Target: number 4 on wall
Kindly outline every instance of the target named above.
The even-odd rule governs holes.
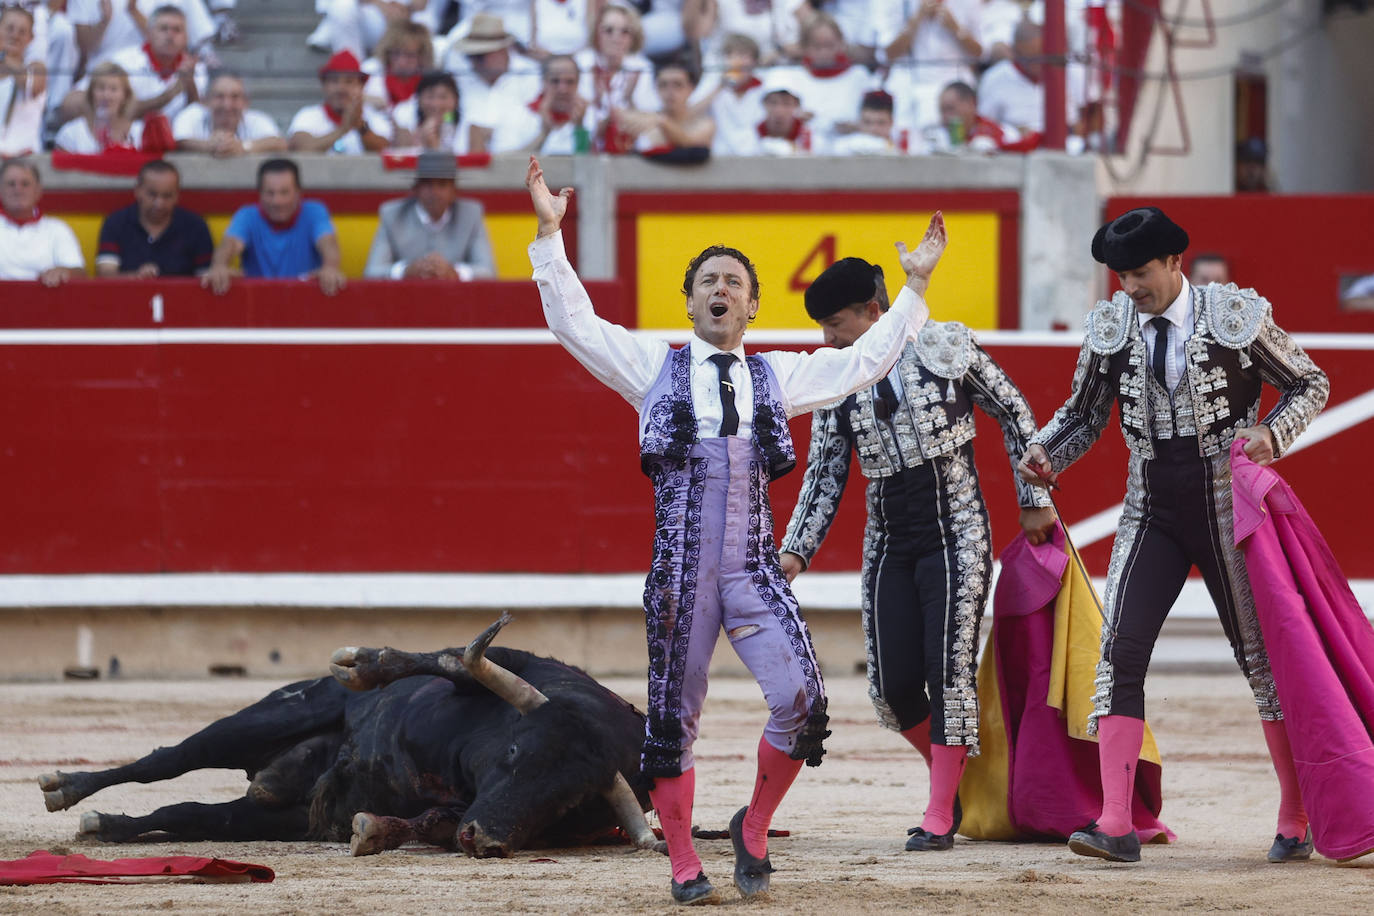
[[[822,237],[808,252],[789,278],[789,290],[793,292],[804,292],[817,275],[836,261],[836,236],[831,234]]]

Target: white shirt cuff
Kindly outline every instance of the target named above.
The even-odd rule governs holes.
[[[560,230],[553,234],[535,239],[527,248],[532,267],[537,269],[555,261],[567,259],[562,236]]]
[[[408,265],[408,261],[404,260],[399,260],[392,265],[389,272],[392,279],[400,279],[404,277],[404,273]]]

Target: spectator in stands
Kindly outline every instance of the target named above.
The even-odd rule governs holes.
[[[782,156],[810,153],[809,134],[801,117],[803,101],[793,74],[783,70],[776,70],[768,75],[763,87],[763,103],[766,117],[756,127],[757,140],[755,154]]]
[[[84,273],[84,261],[79,243],[70,227],[56,218],[42,215],[38,206],[42,192],[40,177],[36,166],[24,159],[9,159],[0,164],[0,280],[39,280],[50,288]]]
[[[878,37],[891,69],[884,87],[902,107],[896,114],[897,123],[904,127],[917,128],[937,121],[937,98],[942,88],[954,81],[975,83],[975,68],[983,53],[979,25],[981,0],[873,0],[872,13],[877,24]]]
[[[1200,252],[1193,257],[1188,279],[1190,284],[1194,286],[1204,286],[1212,282],[1224,284],[1230,282],[1229,263],[1225,257],[1219,254],[1210,252]]]
[[[363,70],[371,74],[364,87],[365,103],[390,119],[397,106],[414,97],[422,74],[434,70],[433,42],[429,30],[423,25],[405,19],[391,24],[376,45],[374,57],[363,63]]]
[[[257,176],[258,204],[241,206],[234,214],[213,256],[210,268],[201,283],[220,296],[228,290],[234,276],[273,278],[316,278],[324,295],[333,295],[345,286],[338,239],[326,207],[319,201],[303,200],[298,167],[290,159],[269,159],[259,166]],[[236,258],[241,259],[241,269],[236,270],[231,266]]]
[[[508,33],[500,17],[484,13],[472,16],[470,33],[452,44],[443,68],[457,73],[459,94],[471,124],[469,150],[474,153],[488,152],[493,132],[507,111],[525,104],[539,92],[539,82],[535,68],[528,58],[520,58],[521,66],[514,68],[511,50],[516,38]]]
[[[649,60],[640,52],[645,38],[637,10],[609,1],[596,18],[590,38],[591,46],[574,55],[583,79],[578,93],[588,99],[597,122],[597,148],[607,152],[627,152],[633,140],[623,135],[612,118],[612,110],[654,111],[659,105]]]
[[[871,68],[877,66],[878,25],[872,13],[872,0],[804,0],[795,10],[794,14],[798,20],[803,33],[817,15],[827,15],[834,21],[847,42],[845,52],[850,61]]]
[[[989,152],[999,149],[1008,138],[1008,131],[996,122],[978,113],[978,93],[968,84],[957,81],[945,86],[939,97],[939,122],[923,126],[920,132],[922,152],[944,152],[966,150]],[[1010,139],[1016,138],[1012,131]]]
[[[249,97],[242,78],[234,74],[224,73],[217,76],[211,83],[204,103],[194,103],[183,110],[173,122],[173,134],[179,150],[206,153],[218,157],[229,157],[252,153],[278,152],[287,150],[287,144],[273,118],[264,112],[249,108]]]
[[[835,21],[829,15],[817,13],[803,29],[801,40],[803,63],[796,76],[809,115],[807,126],[812,138],[814,152],[829,153],[837,137],[856,131],[854,120],[864,94],[873,86],[873,77],[866,68],[852,64],[847,56],[845,39]]]
[[[634,139],[634,149],[647,157],[659,161],[683,163],[699,163],[708,158],[716,127],[709,114],[696,108],[689,107],[688,101],[698,83],[698,76],[687,62],[679,60],[659,65],[655,77],[655,86],[660,102],[659,112],[649,112],[615,109],[612,116],[619,128]]]
[[[85,60],[87,70],[114,57],[116,53],[128,49],[136,49],[143,45],[153,13],[160,7],[171,6],[184,12],[190,47],[201,48],[214,38],[217,27],[203,0],[67,0],[68,15],[75,28],[76,41]]]
[[[98,154],[110,149],[138,149],[142,142],[143,122],[135,119],[136,100],[127,74],[118,64],[108,61],[97,66],[88,74],[79,109],[79,115],[66,123],[57,133],[54,142],[57,149],[80,154]]]
[[[543,62],[543,90],[535,99],[526,105],[510,110],[491,136],[491,153],[520,151],[542,155],[587,152],[595,125],[587,100],[578,94],[580,75],[574,57],[556,54]]]
[[[1251,137],[1237,144],[1235,158],[1235,191],[1240,192],[1267,192],[1273,190],[1267,164],[1267,145],[1263,139],[1258,137]]]
[[[453,76],[445,72],[429,72],[420,78],[414,98],[396,107],[393,117],[395,128],[394,147],[444,150],[455,156],[468,153],[472,126],[460,109],[460,94]]]
[[[798,59],[800,55],[798,43],[799,28],[795,10],[798,4],[793,0],[683,0],[683,15],[684,31],[689,42],[699,42],[704,67],[714,70],[724,62],[723,42],[726,35],[743,33],[753,39],[759,48],[763,65],[770,66],[778,62]]]
[[[57,109],[67,96],[81,62],[81,52],[76,40],[75,29],[66,11],[68,0],[24,0],[21,6],[33,15],[33,39],[26,52],[26,63],[45,62],[47,74],[47,104],[49,113]]]
[[[530,5],[533,15],[530,39],[525,48],[525,53],[530,57],[541,62],[553,55],[570,55],[586,47],[592,6],[604,0],[531,0]],[[659,0],[655,5],[671,6],[677,0]],[[679,36],[681,31],[679,14]]]
[[[1042,83],[1042,27],[1027,17],[1017,25],[1013,40],[1013,57],[994,64],[984,74],[978,90],[978,112],[984,117],[1015,129],[1021,136],[1016,149],[1025,150],[1036,145],[1044,130],[1044,89]],[[1068,67],[1066,73],[1066,116],[1072,132],[1079,131],[1084,97],[1083,72],[1081,67]],[[1082,138],[1078,137],[1076,144],[1068,144],[1069,151],[1082,150]]]
[[[107,216],[101,227],[95,267],[97,276],[134,276],[143,278],[162,276],[188,276],[203,273],[209,268],[214,248],[208,226],[202,217],[177,205],[179,194],[179,171],[169,163],[157,158],[143,165],[138,174],[134,190],[135,202]]]
[[[905,152],[894,134],[894,102],[891,96],[882,89],[866,92],[860,104],[858,123],[856,132],[840,136],[832,144],[832,152],[837,155],[889,155]]]
[[[759,64],[759,47],[751,37],[732,33],[724,38],[721,49],[725,62],[725,69],[708,75],[703,81],[712,84],[698,104],[707,106],[717,129],[711,150],[714,156],[752,155],[757,152],[758,140],[757,128],[763,117],[763,83],[756,72]]]
[[[9,156],[23,155],[42,150],[42,130],[47,99],[47,66],[41,55],[33,59],[28,54],[34,39],[34,15],[22,7],[11,6],[0,9],[0,155]]]
[[[490,34],[484,29],[479,29],[479,18],[484,17],[501,21],[503,31],[509,32],[515,44],[523,50],[535,44],[533,37],[533,5],[531,0],[461,0],[462,17],[449,35],[469,36],[475,34]]]
[[[158,111],[171,120],[188,105],[198,101],[208,85],[207,66],[188,51],[187,15],[175,6],[162,5],[156,8],[148,20],[147,31],[148,41],[140,47],[124,49],[115,54],[112,59],[127,71],[136,98],[135,117],[142,117],[151,111]]]
[[[644,33],[643,53],[652,60],[666,60],[678,57],[688,52],[688,44],[684,24],[683,0],[653,0],[648,5],[648,10],[642,14],[641,22]],[[585,45],[588,31],[584,29],[582,40]]]
[[[289,148],[294,151],[351,154],[382,150],[390,143],[392,128],[386,119],[365,109],[363,98],[364,75],[357,59],[351,52],[346,50],[335,53],[319,71],[323,97],[322,104],[306,106],[295,114],[287,130]]]
[[[370,249],[364,275],[370,277],[465,280],[494,277],[496,271],[492,248],[484,222],[483,206],[477,201],[457,198],[456,163],[452,155],[436,151],[424,151],[418,158],[412,195],[384,203],[379,210],[379,223]]]
[[[309,45],[336,53],[348,51],[358,60],[370,54],[390,26],[417,18],[423,21],[428,0],[318,0],[316,10],[325,14],[322,22],[308,40]]]
[[[979,12],[979,27],[983,52],[983,61],[989,65],[1013,56],[1012,48],[1016,25],[1028,15],[1027,5],[1020,0],[985,0]],[[1070,4],[1066,4],[1066,17],[1071,15]]]

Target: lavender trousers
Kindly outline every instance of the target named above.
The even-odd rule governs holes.
[[[771,713],[763,734],[772,747],[799,759],[811,751],[800,738],[810,719],[824,729],[824,687],[808,630],[778,562],[767,490],[768,475],[751,441],[736,436],[697,442],[683,468],[654,476],[659,524],[654,563],[644,594],[649,645],[649,716],[646,724],[645,771],[650,775],[675,775],[693,767],[692,746],[698,735],[700,713],[707,692],[710,662],[721,630],[760,686]]]

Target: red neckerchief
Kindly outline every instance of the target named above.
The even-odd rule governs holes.
[[[974,126],[969,136],[971,140],[975,137],[987,137],[1000,144],[1004,138],[1004,133],[1000,125],[996,122],[980,115],[976,115]]]
[[[1035,85],[1040,85],[1039,80],[1034,78],[1025,68],[1020,62],[1013,60],[1013,65],[1015,68],[1026,80]]]
[[[814,66],[808,59],[804,59],[803,63],[811,74],[818,78],[831,78],[841,75],[849,69],[851,62],[846,54],[841,54],[836,57],[834,64],[824,67]]]
[[[754,88],[762,85],[762,81],[755,76],[751,76],[749,79],[738,85],[732,86],[732,90],[738,97],[742,97],[745,93]]]
[[[550,109],[549,116],[553,123],[558,124],[564,124],[571,120],[571,114],[566,112],[560,112]],[[544,94],[542,91],[539,96],[528,105],[529,110],[537,115],[541,115],[541,106],[544,98]]]
[[[419,74],[403,77],[385,74],[385,86],[388,97],[393,105],[403,102],[409,99],[415,94],[420,78]]]
[[[102,152],[109,150],[135,150],[136,146],[132,143],[130,134],[126,133],[124,142],[116,142],[113,138],[108,124],[93,135]]]
[[[166,81],[174,75],[184,60],[184,53],[179,53],[166,69],[161,66],[154,54],[149,43],[145,43],[142,48],[146,55],[152,68],[162,81]]]
[[[272,231],[279,232],[288,230],[294,226],[298,220],[302,208],[300,207],[293,213],[290,219],[284,222],[277,222],[272,220],[260,204],[257,204],[258,210],[262,218]]]
[[[34,207],[31,216],[22,218],[17,220],[11,216],[5,211],[0,211],[0,215],[3,215],[6,220],[19,227],[35,223],[41,219],[42,215],[41,211],[38,207]]]
[[[322,104],[321,106],[328,119],[336,126],[342,124],[342,113],[337,113],[326,104]]]
[[[799,119],[794,119],[793,127],[786,136],[779,138],[795,142],[800,135],[803,127],[803,122]],[[773,135],[767,133],[766,120],[758,123],[756,130],[760,138],[767,138]]]

